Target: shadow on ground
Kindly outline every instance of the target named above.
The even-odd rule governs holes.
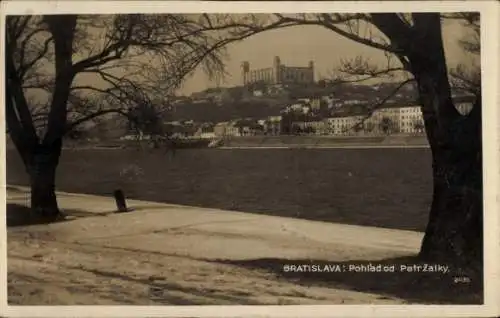
[[[469,275],[470,283],[458,282],[457,277],[465,278],[454,270],[447,274],[426,272],[403,272],[397,269],[402,265],[425,265],[414,256],[406,256],[381,260],[359,260],[335,263],[319,260],[292,260],[273,258],[267,258],[248,260],[217,260],[218,263],[229,264],[251,269],[257,269],[269,271],[275,274],[281,279],[289,280],[297,284],[308,286],[316,285],[318,286],[340,288],[362,292],[373,293],[403,299],[412,304],[418,303],[423,304],[483,304],[483,280],[481,274]],[[284,265],[319,265],[320,269],[327,265],[339,265],[343,268],[349,268],[349,265],[394,265],[396,272],[356,272],[352,271],[336,272],[284,272]]]
[[[7,227],[13,227],[33,225],[46,224],[56,223],[61,222],[70,221],[76,218],[90,216],[88,212],[77,210],[66,210],[62,211],[62,216],[55,220],[52,218],[48,218],[40,216],[32,212],[31,208],[24,205],[16,204],[12,203],[8,203],[6,207],[6,219]],[[90,214],[94,216],[99,216],[100,214],[92,213],[94,214]]]
[[[63,215],[60,219],[55,220],[41,217],[36,215],[32,212],[30,207],[21,204],[9,203],[8,202],[6,211],[7,215],[7,226],[10,227],[44,224],[68,221],[78,218],[95,217],[105,216],[115,214],[134,212],[145,210],[149,211],[154,210],[163,211],[163,210],[188,208],[186,207],[154,206],[146,206],[136,205],[138,206],[131,205],[126,212],[119,212],[115,210],[112,210],[100,212],[92,212],[75,209],[65,209],[62,211]]]

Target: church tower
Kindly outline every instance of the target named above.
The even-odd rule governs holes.
[[[313,61],[309,61],[309,68],[310,76],[309,74],[310,80],[310,81],[312,84],[315,80],[314,79],[314,63]]]

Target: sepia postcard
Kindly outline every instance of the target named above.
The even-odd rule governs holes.
[[[2,109],[0,116],[1,144],[1,213],[5,227],[1,232],[2,264],[1,315],[11,317],[492,317],[500,315],[498,205],[499,147],[498,56],[500,5],[494,1],[297,1],[293,2],[167,1],[5,1],[1,3]]]

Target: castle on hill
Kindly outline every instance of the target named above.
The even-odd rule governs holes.
[[[246,61],[242,63],[242,82],[244,86],[259,82],[271,85],[282,84],[307,84],[314,83],[314,64],[312,60],[307,67],[299,67],[287,66],[281,63],[280,58],[276,55],[272,67],[250,70],[250,63]]]

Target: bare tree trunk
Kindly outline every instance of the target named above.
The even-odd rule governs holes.
[[[41,217],[50,221],[57,219],[62,215],[59,209],[55,192],[55,180],[56,170],[61,152],[62,145],[60,141],[50,145],[38,145],[35,149],[28,164],[27,169],[30,177],[31,195],[31,208],[37,217]]]
[[[427,260],[448,260],[464,266],[481,267],[483,251],[483,208],[482,169],[481,124],[480,115],[470,114],[473,116],[465,117],[456,123],[452,133],[454,138],[446,143],[441,143],[433,148],[433,197],[428,224],[419,256]],[[475,106],[476,112],[480,113],[481,105],[479,101]]]
[[[419,87],[426,131],[432,153],[433,179],[433,195],[428,224],[421,248],[420,255],[424,260],[452,262],[462,267],[482,267],[482,171],[481,120],[481,103],[479,97],[470,116],[461,116],[452,104],[450,89],[443,69],[436,66],[432,71],[426,69],[416,77]]]
[[[43,17],[53,38],[55,62],[55,84],[53,88],[52,99],[48,116],[47,131],[42,141],[32,145],[29,158],[25,161],[30,178],[31,188],[31,208],[36,215],[45,218],[49,221],[54,220],[61,216],[58,206],[55,191],[55,175],[62,149],[62,139],[67,131],[67,104],[71,86],[75,73],[72,61],[73,51],[73,43],[77,19],[77,15],[48,15]]]
[[[415,27],[420,36],[411,48],[408,58],[410,69],[417,83],[424,121],[425,129],[432,152],[433,174],[433,195],[428,224],[419,255],[425,260],[451,262],[462,267],[472,267],[482,268],[482,256],[483,252],[482,239],[482,151],[481,128],[481,99],[479,95],[471,113],[467,116],[462,116],[455,107],[452,100],[446,60],[444,52],[439,15],[427,14],[414,14]]]

